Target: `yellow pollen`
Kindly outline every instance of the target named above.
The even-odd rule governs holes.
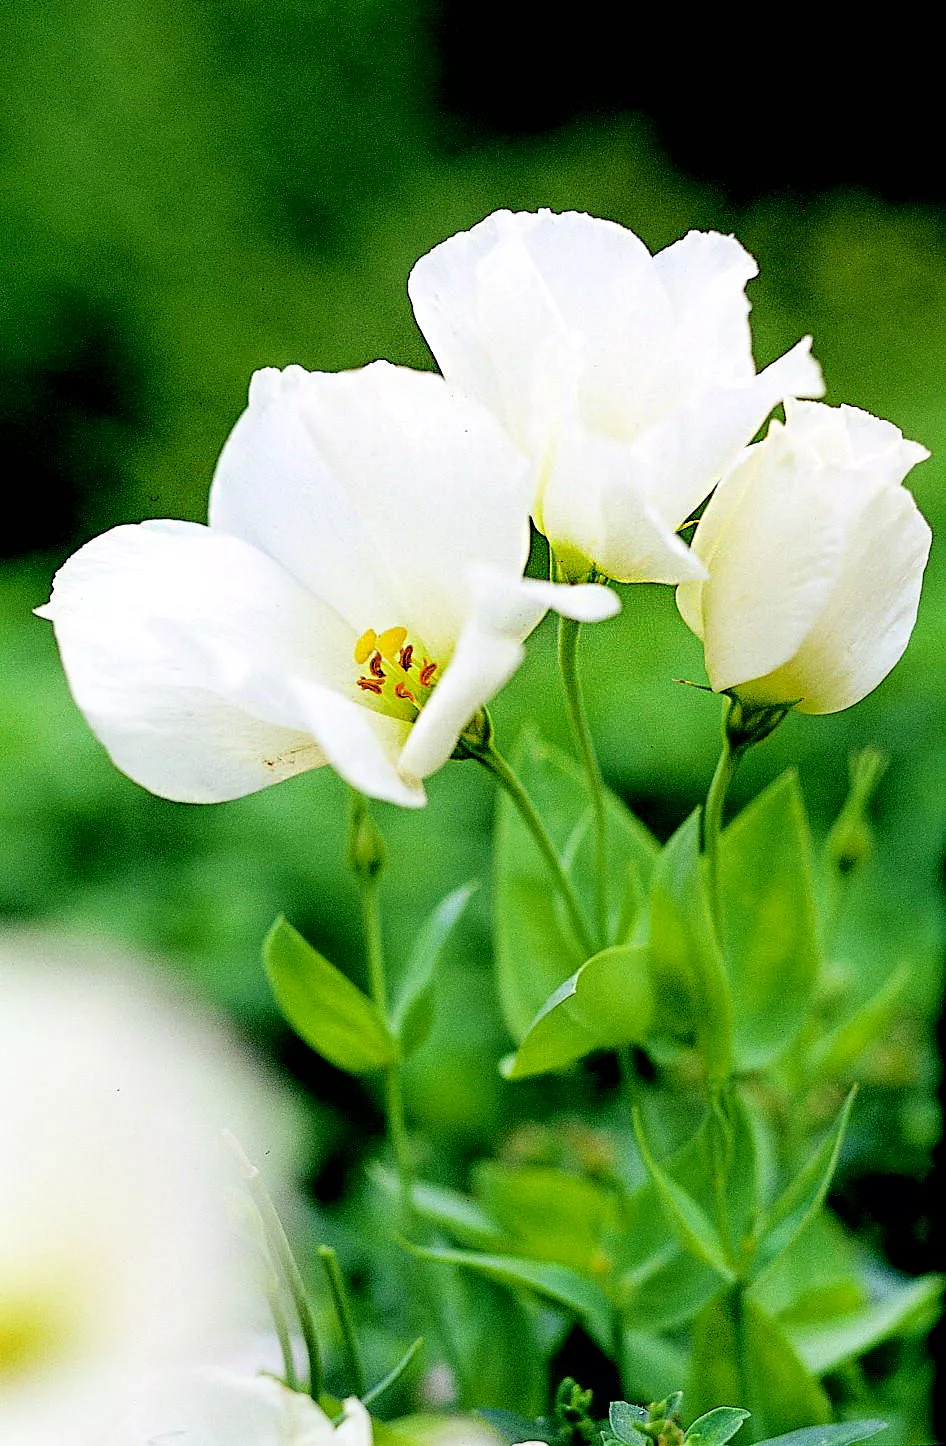
[[[379,640],[374,630],[369,628],[356,642],[354,650],[354,657],[359,666],[363,666],[371,655],[378,647]]]
[[[382,656],[391,660],[396,660],[396,656],[406,640],[408,634],[406,628],[398,626],[387,629],[381,634],[377,636],[374,645]]]

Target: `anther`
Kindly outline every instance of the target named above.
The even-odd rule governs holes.
[[[380,695],[382,691],[382,687],[381,683],[373,678],[359,677],[357,680],[357,686],[364,691],[370,692],[376,695]]]
[[[370,670],[374,677],[382,681],[385,681],[386,676],[381,663],[381,655],[376,651],[371,657],[369,665]]]
[[[394,686],[394,693],[398,698],[409,701],[416,704],[416,699],[409,689],[401,682],[397,682]]]
[[[424,665],[421,669],[419,675],[419,680],[422,686],[426,687],[430,686],[437,668],[436,662],[425,661]]]
[[[407,629],[403,627],[391,627],[376,637],[375,646],[382,656],[391,659],[395,658],[399,650],[405,643],[407,636]]]
[[[401,648],[398,658],[399,663],[401,667],[405,672],[409,672],[412,664],[413,656],[413,645],[408,644]]]
[[[378,641],[375,631],[369,628],[356,642],[354,650],[354,657],[359,666],[363,666],[376,648]]]

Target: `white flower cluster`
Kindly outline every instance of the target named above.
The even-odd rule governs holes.
[[[408,283],[415,314],[443,374],[438,376],[377,363],[344,375],[264,370],[253,377],[248,407],[223,449],[211,491],[209,527],[166,521],[117,528],[83,547],[61,570],[43,615],[52,618],[75,699],[119,767],[154,792],[191,803],[230,799],[327,762],[363,793],[411,807],[425,802],[422,781],[450,758],[465,727],[520,665],[524,639],[549,608],[584,622],[611,616],[619,599],[595,580],[675,583],[684,621],[703,639],[710,684],[745,698],[827,713],[851,705],[878,684],[904,651],[914,623],[931,534],[902,481],[926,450],[868,413],[796,400],[821,396],[823,382],[807,338],[758,374],[753,363],[745,287],[757,266],[734,237],[693,232],[654,256],[630,230],[585,214],[496,213],[419,260]],[[553,550],[555,582],[524,579],[531,517]],[[753,447],[749,442],[780,402],[787,416]],[[678,534],[712,493],[689,548]]]

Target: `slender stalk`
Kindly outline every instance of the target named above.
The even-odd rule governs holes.
[[[279,1292],[278,1280],[275,1275],[275,1266],[272,1281],[267,1282],[266,1293],[268,1303],[283,1361],[284,1382],[291,1391],[299,1391],[299,1381],[292,1346],[291,1336]]]
[[[274,1262],[281,1272],[289,1291],[299,1323],[306,1350],[309,1370],[308,1391],[313,1400],[318,1401],[322,1392],[321,1362],[312,1308],[304,1282],[279,1215],[263,1182],[260,1171],[248,1158],[239,1143],[228,1130],[225,1135],[239,1162],[261,1222],[268,1247]],[[280,1343],[286,1358],[286,1346],[280,1333]],[[280,1332],[280,1320],[276,1317],[276,1329]],[[287,1360],[291,1361],[291,1344]],[[295,1377],[294,1363],[291,1374]]]
[[[542,820],[518,777],[490,739],[477,749],[469,749],[467,756],[475,757],[501,784],[518,810],[551,873],[568,914],[574,933],[588,957],[596,952],[594,940],[577,895]]]
[[[744,1410],[752,1410],[752,1398],[750,1377],[748,1366],[746,1345],[744,1288],[741,1283],[733,1288],[729,1300],[732,1323],[736,1374],[739,1396],[738,1405]]]
[[[595,918],[599,947],[604,948],[609,941],[607,872],[608,866],[606,801],[602,776],[588,721],[577,663],[577,652],[581,623],[561,615],[558,627],[558,656],[568,715],[587,777],[593,807],[595,838]]]
[[[403,1088],[400,1061],[393,1061],[384,1071],[385,1110],[389,1136],[399,1177],[402,1224],[406,1230],[413,1222],[413,1173],[404,1110]],[[358,878],[361,888],[363,921],[371,997],[383,1019],[388,1020],[388,997],[377,876],[361,873]]]
[[[350,1373],[351,1394],[361,1397],[365,1396],[366,1382],[365,1373],[344,1280],[334,1248],[323,1244],[317,1249],[325,1271],[335,1311],[341,1331]]]
[[[719,869],[719,843],[722,830],[727,795],[742,756],[742,750],[733,749],[726,729],[724,716],[723,738],[720,756],[708,792],[703,816],[702,837],[703,850],[707,860],[710,901],[718,931],[721,915]],[[730,705],[726,699],[727,717]]]

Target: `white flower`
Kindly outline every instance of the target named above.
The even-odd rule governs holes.
[[[116,1426],[92,1446],[143,1446],[167,1442],[169,1446],[372,1446],[372,1427],[370,1415],[357,1397],[344,1402],[343,1419],[337,1427],[310,1397],[292,1391],[268,1376],[244,1377],[227,1370],[208,1368],[157,1378],[144,1388]]]
[[[715,690],[735,690],[746,702],[796,704],[801,712],[829,713],[851,706],[878,685],[902,655],[913,629],[931,537],[929,528],[902,482],[911,467],[929,455],[922,445],[905,440],[896,426],[850,406],[837,409],[815,403],[788,404],[786,426],[773,420],[765,440],[750,448],[718,487],[696,530],[692,548],[709,570],[708,581],[683,584],[677,591],[678,606],[689,627],[703,639],[708,677]]]
[[[576,213],[498,213],[439,245],[415,265],[408,284],[415,316],[445,377],[493,410],[532,461],[535,523],[549,539],[570,575],[587,576],[590,565],[615,580],[680,582],[703,573],[676,533],[753,436],[775,404],[791,396],[821,396],[823,384],[807,338],[757,376],[753,362],[745,288],[757,265],[733,236],[692,232],[654,256],[632,232],[612,222]]]
[[[310,374],[297,367],[255,374],[248,407],[222,451],[211,494],[209,527],[167,520],[117,528],[85,545],[58,573],[50,603],[39,612],[53,620],[72,694],[119,768],[155,793],[188,803],[228,800],[327,762],[366,794],[408,806],[426,801],[420,781],[448,760],[464,727],[515,671],[523,656],[522,642],[550,605],[586,620],[612,615],[619,603],[606,588],[570,589],[521,578],[528,552],[530,487],[526,463],[490,414],[434,376],[377,363],[353,373]]]
[[[64,953],[39,967],[15,944],[0,959],[0,1398],[0,1441],[23,1446],[85,1446],[115,1410],[115,1404],[143,1372],[224,1357],[245,1338],[258,1317],[256,1275],[250,1251],[241,1249],[228,1213],[235,1174],[219,1133],[228,1122],[279,1158],[281,1142],[266,1123],[270,1088],[240,1061],[232,1039],[186,1015],[126,962],[124,973],[83,968]]]

